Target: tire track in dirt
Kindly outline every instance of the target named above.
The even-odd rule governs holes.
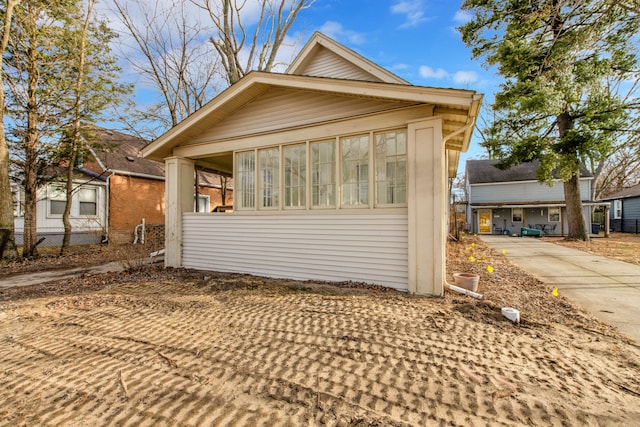
[[[639,398],[621,394],[606,384],[621,383],[640,389],[635,373],[623,374],[624,362],[609,366],[604,359],[594,362],[580,349],[567,347],[564,331],[529,331],[524,328],[471,322],[460,315],[442,310],[436,301],[392,295],[328,295],[274,288],[212,292],[187,284],[180,286],[161,284],[127,284],[87,295],[46,299],[29,309],[40,316],[23,317],[24,325],[4,322],[0,327],[0,397],[6,406],[0,413],[0,425],[27,423],[59,425],[113,424],[118,425],[346,425],[359,422],[389,425],[494,425],[549,424],[565,418],[567,424],[598,424],[608,419],[584,402],[599,401],[612,408],[638,408]],[[639,412],[612,412],[617,419],[638,420]]]

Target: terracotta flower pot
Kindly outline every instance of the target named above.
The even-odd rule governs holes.
[[[468,273],[454,273],[453,278],[454,276],[455,285],[473,292],[477,292],[478,287],[479,279],[480,278],[478,274]]]

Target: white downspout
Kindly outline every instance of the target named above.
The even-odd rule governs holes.
[[[105,236],[101,243],[109,243],[109,222],[110,200],[110,180],[113,175],[112,173],[111,175],[107,176],[106,181],[106,197],[105,210],[106,208],[105,215]]]

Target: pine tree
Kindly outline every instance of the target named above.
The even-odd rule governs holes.
[[[472,47],[474,57],[484,57],[488,66],[496,66],[504,80],[492,106],[498,115],[487,132],[490,137],[482,144],[500,159],[503,167],[540,159],[539,180],[551,180],[553,172],[557,171],[564,182],[569,238],[587,240],[589,236],[583,213],[579,182],[581,168],[588,158],[598,160],[611,153],[614,142],[619,133],[625,130],[633,110],[638,108],[637,100],[624,99],[611,91],[609,81],[632,77],[637,68],[636,45],[639,21],[637,12],[623,1],[607,0],[547,0],[537,1],[465,0],[462,7],[473,14],[472,20],[460,28],[465,43]]]

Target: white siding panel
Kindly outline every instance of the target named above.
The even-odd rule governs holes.
[[[318,50],[314,56],[299,74],[310,76],[326,77],[344,79],[365,81],[380,82],[381,80],[358,67],[352,63],[337,55],[326,48],[323,48]]]
[[[511,182],[486,185],[479,184],[471,186],[470,198],[472,203],[511,202],[531,202],[564,201],[564,187],[561,181],[557,183],[552,187],[538,182]],[[581,195],[583,200],[590,200],[589,185],[589,180],[580,180]]]
[[[191,143],[242,136],[258,133],[290,128],[365,114],[390,110],[410,105],[410,103],[382,101],[353,97],[314,93],[303,91],[296,91],[274,88],[214,126]]]
[[[221,214],[185,214],[183,218],[183,266],[189,268],[242,273],[302,280],[355,281],[382,285],[407,291],[408,277],[408,246],[407,213],[394,214],[351,214],[251,215]]]

